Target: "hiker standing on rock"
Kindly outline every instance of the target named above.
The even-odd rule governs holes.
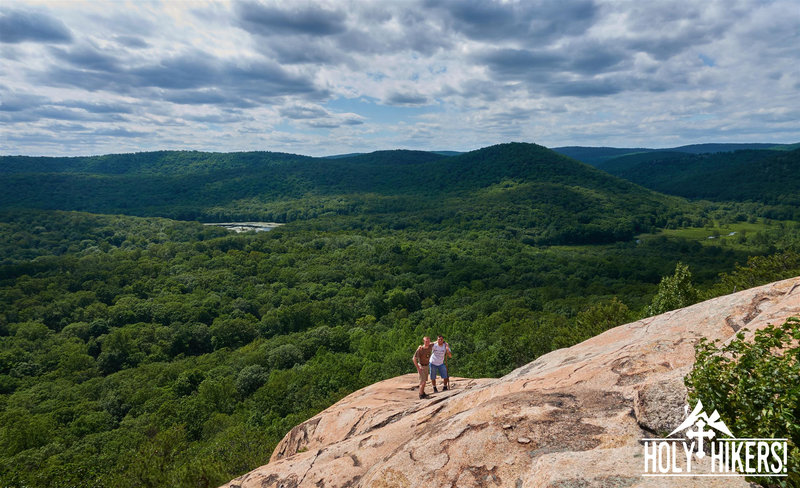
[[[449,378],[446,365],[444,364],[446,359],[452,356],[448,343],[444,342],[443,336],[440,333],[437,337],[437,342],[432,345],[432,355],[430,359],[430,376],[434,392],[438,392],[436,385],[436,379],[437,373],[442,377],[443,383],[443,391],[449,390]]]
[[[423,344],[418,347],[412,357],[412,362],[418,371],[420,383],[419,388],[419,399],[427,398],[425,392],[425,388],[428,378],[428,370],[429,362],[432,352],[433,346],[428,336],[423,336]]]

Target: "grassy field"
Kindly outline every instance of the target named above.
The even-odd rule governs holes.
[[[797,223],[790,221],[779,221],[760,218],[755,222],[716,223],[712,226],[698,227],[689,227],[677,229],[665,229],[658,232],[639,235],[635,238],[639,241],[660,237],[689,240],[698,242],[704,245],[715,246],[730,246],[736,248],[745,249],[751,246],[747,242],[760,237],[758,236],[779,235],[792,230],[796,231]]]

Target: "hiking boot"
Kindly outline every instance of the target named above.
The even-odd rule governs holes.
[[[436,393],[438,393],[438,391],[437,387],[433,387],[433,391]]]
[[[442,390],[445,391],[449,390],[449,387],[448,386],[444,386]]]
[[[428,398],[428,395],[424,393],[420,393],[422,394],[419,394],[419,399],[424,399]]]

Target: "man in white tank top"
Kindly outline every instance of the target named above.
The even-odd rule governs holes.
[[[449,378],[444,359],[452,356],[449,346],[444,340],[442,335],[437,335],[437,341],[432,346],[432,350],[429,365],[430,363],[430,377],[434,392],[438,392],[436,385],[436,379],[437,373],[443,378],[443,391],[448,390],[449,388]]]

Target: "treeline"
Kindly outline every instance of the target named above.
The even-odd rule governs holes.
[[[166,175],[208,173],[224,170],[239,169],[249,169],[312,160],[310,157],[291,154],[271,152],[247,152],[213,153],[194,151],[156,151],[83,157],[51,157],[5,156],[0,157],[0,173],[11,174],[50,174],[55,173],[113,175],[135,174],[142,175]]]

